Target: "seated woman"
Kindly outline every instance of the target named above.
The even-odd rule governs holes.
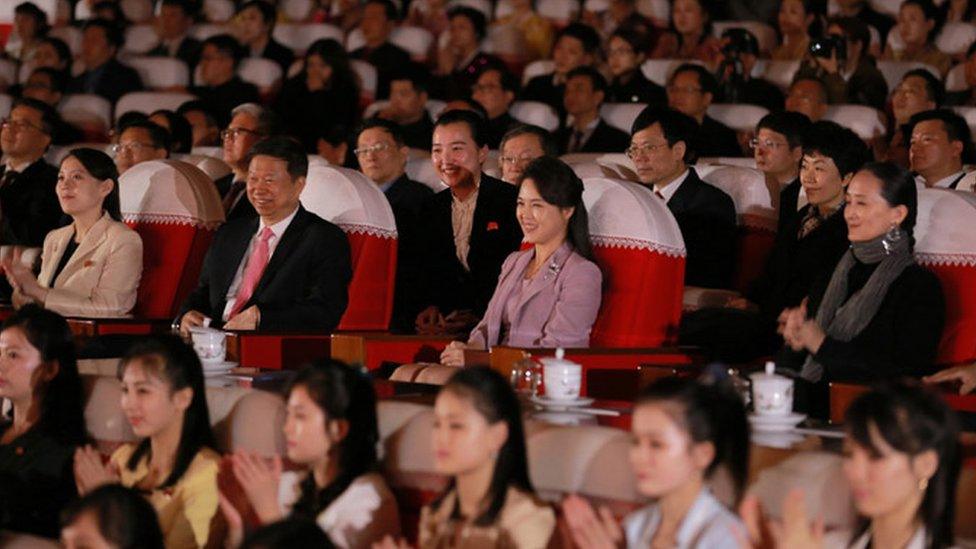
[[[960,456],[958,419],[941,397],[914,384],[895,384],[866,393],[857,398],[847,410],[843,424],[845,429],[843,473],[853,497],[853,503],[861,518],[853,532],[837,531],[824,535],[822,527],[814,527],[806,514],[803,493],[792,491],[784,500],[781,524],[769,530],[774,534],[774,547],[797,547],[796,540],[807,540],[806,547],[844,547],[855,549],[870,547],[946,548],[954,545],[955,496],[960,466]],[[742,514],[752,533],[760,532],[759,501],[750,496],[742,506]]]
[[[146,338],[134,344],[122,359],[119,370],[122,387],[121,407],[139,442],[123,445],[113,453],[108,465],[103,465],[101,455],[89,445],[75,453],[74,468],[79,491],[83,495],[104,484],[117,483],[141,491],[156,510],[167,549],[206,546],[211,535],[211,523],[218,510],[217,476],[221,457],[215,450],[215,441],[209,418],[201,363],[193,349],[175,335],[160,335]]]
[[[606,97],[606,103],[646,103],[662,106],[667,104],[667,97],[663,87],[647,79],[640,68],[645,59],[646,45],[646,36],[634,30],[625,28],[615,31],[608,40],[607,59],[612,78]]]
[[[288,390],[287,414],[284,427],[288,461],[303,468],[300,472],[282,472],[282,459],[277,455],[269,462],[253,453],[237,452],[232,459],[234,474],[261,522],[268,524],[287,518],[314,520],[338,548],[368,547],[386,536],[400,534],[397,503],[377,469],[377,445],[378,439],[375,395],[369,377],[336,361],[322,361],[298,371]],[[225,504],[223,508],[230,525],[242,522],[233,508]]]
[[[106,484],[76,500],[65,510],[62,520],[61,535],[61,542],[65,549],[82,549],[100,547],[112,547],[120,549],[164,549],[163,540],[155,510],[137,491],[114,484]]]
[[[784,311],[780,318],[780,329],[787,346],[780,356],[780,366],[795,367],[802,379],[815,384],[822,392],[828,381],[839,379],[871,381],[902,376],[920,376],[930,374],[945,320],[945,302],[939,281],[934,274],[915,263],[913,230],[917,212],[917,192],[914,180],[909,172],[891,163],[870,163],[858,172],[848,185],[844,213],[851,248],[841,258],[827,283],[817,284],[807,300],[798,307]],[[824,412],[818,408],[817,394],[810,394],[813,412]]]
[[[556,526],[555,514],[551,508],[536,498],[529,478],[526,445],[518,399],[507,381],[500,374],[485,367],[474,367],[457,371],[437,395],[434,411],[435,416],[431,441],[437,472],[450,477],[449,488],[433,502],[422,509],[419,527],[418,549],[430,549],[452,547],[507,548],[543,548],[547,546]],[[387,537],[381,548],[404,547]]]
[[[526,166],[520,180],[516,214],[524,235],[524,241],[533,245],[531,249],[512,253],[504,262],[495,291],[479,324],[472,330],[467,343],[452,341],[441,355],[441,363],[452,366],[464,366],[464,349],[487,350],[494,345],[509,345],[521,347],[588,347],[591,329],[600,307],[602,276],[600,270],[592,260],[586,209],[582,199],[583,184],[568,165],[551,157],[539,157]]]
[[[71,460],[75,447],[85,442],[86,434],[82,402],[82,388],[76,364],[72,335],[65,320],[58,314],[31,305],[22,308],[4,322],[0,336],[0,399],[11,403],[10,412],[0,417],[0,530],[13,530],[49,537],[57,537],[60,511],[76,496]]]
[[[899,9],[897,30],[904,44],[903,49],[895,50],[890,41],[886,46],[882,56],[882,60],[922,62],[936,68],[943,77],[947,74],[952,64],[950,56],[939,50],[935,45],[935,39],[941,26],[939,10],[931,0],[905,0]]]
[[[138,234],[121,222],[117,167],[106,153],[92,149],[80,148],[72,150],[62,161],[56,190],[61,208],[72,220],[71,225],[49,232],[44,241],[40,274],[36,278],[30,269],[19,261],[9,259],[2,264],[8,280],[14,289],[13,301],[16,308],[32,302],[64,315],[92,317],[120,317],[129,314],[135,305],[142,268],[142,241]]]
[[[728,509],[712,495],[707,485],[720,466],[730,474],[737,500],[741,497],[747,479],[749,458],[749,429],[742,399],[731,387],[707,385],[688,378],[664,378],[649,385],[635,403],[631,429],[634,442],[630,452],[630,460],[636,476],[638,491],[656,502],[628,515],[622,525],[617,523],[609,509],[603,508],[597,513],[584,498],[572,495],[563,502],[564,514],[574,541],[582,549],[622,547],[738,548],[746,530],[734,511]]]
[[[820,25],[818,24],[819,16],[815,11],[813,0],[782,0],[779,7],[777,21],[781,42],[771,53],[772,59],[786,61],[801,60],[806,56],[810,42],[810,36],[819,36]]]
[[[446,39],[443,46],[438,50],[436,66],[434,72],[437,78],[433,79],[430,92],[431,96],[447,100],[462,98],[470,94],[472,88],[484,67],[502,65],[502,61],[497,56],[483,52],[482,45],[487,33],[487,22],[484,14],[476,9],[459,4],[448,11],[449,25],[446,31]]]
[[[720,40],[712,34],[711,18],[707,2],[700,0],[674,0],[671,9],[671,28],[659,38],[656,46],[650,57],[656,59],[676,59],[701,61],[714,68],[718,61],[721,47]]]

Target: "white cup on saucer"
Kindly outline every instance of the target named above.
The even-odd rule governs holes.
[[[767,362],[765,366],[765,371],[761,373],[755,373],[750,376],[752,384],[752,400],[755,413],[761,415],[784,416],[792,413],[794,390],[794,380],[775,373],[775,363]]]
[[[582,378],[582,365],[564,359],[564,349],[557,349],[555,358],[549,357],[540,359],[543,365],[543,380],[546,397],[553,400],[574,400],[579,398],[581,390]]]
[[[210,328],[202,327],[195,327],[190,329],[194,349],[202,362],[209,363],[220,363],[224,361],[226,356],[226,333],[222,331]]]

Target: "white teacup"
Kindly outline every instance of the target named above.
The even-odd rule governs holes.
[[[787,415],[793,412],[794,381],[784,376],[775,374],[775,365],[771,362],[767,362],[764,373],[751,374],[753,407],[756,414],[763,415]]]
[[[558,349],[555,358],[542,358],[543,370],[543,380],[545,388],[545,397],[556,400],[574,400],[580,396],[582,380],[582,366],[564,359],[562,349]]]
[[[190,329],[194,350],[203,362],[223,362],[226,357],[226,334],[222,331],[210,328],[200,327],[195,327]]]

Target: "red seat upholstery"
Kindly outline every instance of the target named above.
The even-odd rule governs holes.
[[[325,165],[311,165],[309,169],[305,188],[302,193],[301,200],[305,208],[340,227],[347,235],[351,246],[353,275],[349,287],[349,305],[338,326],[339,330],[386,330],[392,313],[396,265],[397,237],[395,222],[392,211],[384,195],[374,183],[362,174],[353,170]]]
[[[194,166],[174,160],[161,160],[141,163],[127,170],[120,179],[121,210],[125,222],[140,234],[143,242],[143,272],[134,313],[136,317],[151,318],[171,318],[175,316],[182,301],[197,283],[202,262],[216,229],[225,220],[220,198],[210,178]]]
[[[645,188],[638,184],[605,178],[585,178],[583,199],[589,215],[589,227],[596,260],[602,271],[604,280],[603,301],[591,335],[591,345],[595,347],[655,347],[674,340],[681,312],[685,258],[685,247],[677,224],[664,202],[657,199]]]
[[[946,299],[946,322],[936,359],[937,364],[949,364],[976,360],[976,234],[972,231],[976,223],[976,195],[967,192],[937,189],[926,189],[919,192],[919,206],[916,230],[916,258],[919,263],[929,268],[939,277]]]

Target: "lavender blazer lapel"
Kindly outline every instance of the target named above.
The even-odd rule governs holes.
[[[546,289],[555,297],[554,287],[561,271],[572,252],[569,242],[564,242],[560,248],[550,257],[547,263],[531,280],[527,288],[520,294],[517,308],[513,317],[509,319],[512,327],[520,326],[523,318],[530,310],[529,306],[539,293]],[[534,254],[530,253],[526,254],[527,260],[523,268],[516,272],[524,273]],[[551,311],[544,311],[545,317],[537,320],[546,321]],[[519,276],[517,282],[521,281],[522,276]]]

